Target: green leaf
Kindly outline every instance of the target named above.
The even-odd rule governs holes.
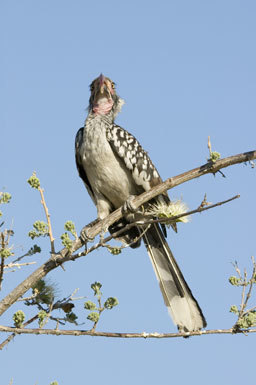
[[[232,285],[239,286],[241,283],[241,279],[235,276],[231,276],[229,279],[230,284]]]
[[[43,326],[44,320],[47,316],[47,313],[43,310],[38,313],[38,318],[39,328],[41,328]]]
[[[30,248],[26,255],[31,256],[37,253],[41,253],[41,248],[37,245],[35,244],[34,246]]]
[[[1,193],[0,191],[0,203],[6,204],[10,202],[11,198],[11,194],[7,193],[9,192]]]
[[[239,313],[238,309],[236,305],[232,305],[230,308],[230,312],[237,314]]]
[[[69,250],[73,249],[72,248],[72,243],[73,243],[69,236],[69,234],[65,232],[65,233],[62,234],[60,238],[61,238],[63,246],[67,248]]]
[[[209,160],[213,162],[213,163],[217,161],[219,158],[220,160],[221,154],[219,152],[215,151],[213,151],[212,153],[211,151],[210,158]]]
[[[117,306],[119,302],[118,302],[117,298],[113,297],[110,297],[105,301],[104,306],[106,309],[111,309],[115,306]]]
[[[49,231],[47,223],[46,223],[43,221],[36,221],[33,225],[34,229],[30,231],[29,230],[28,236],[32,239],[34,239],[36,237],[45,236],[49,235]]]
[[[250,312],[247,314],[237,322],[238,327],[242,329],[248,329],[248,328],[256,326],[256,313],[254,312]]]
[[[91,312],[87,317],[87,319],[95,323],[97,323],[99,319],[99,314],[95,312]]]
[[[86,301],[84,304],[84,308],[88,310],[93,310],[97,309],[97,308],[96,304],[91,301]]]
[[[14,312],[13,318],[12,316],[14,323],[15,327],[17,328],[21,328],[23,325],[23,323],[25,319],[25,315],[23,311],[22,310],[18,310],[15,314]]]
[[[33,228],[34,227],[37,232],[38,230],[38,232],[43,234],[48,232],[48,227],[47,223],[46,223],[43,221],[37,221],[33,224]]]
[[[30,185],[33,188],[38,189],[40,186],[40,180],[36,177],[36,173],[34,172],[32,175],[27,181]]]
[[[2,248],[4,249],[0,249],[0,257],[3,258],[7,258],[12,254],[10,249],[8,248]]]
[[[91,284],[91,287],[94,292],[95,297],[96,295],[100,296],[102,294],[100,290],[102,286],[102,284],[98,282],[94,282],[96,283]]]
[[[120,247],[115,247],[107,246],[108,251],[112,254],[115,255],[116,255],[120,254],[122,250],[121,249]]]
[[[64,226],[65,230],[71,232],[71,234],[75,237],[77,237],[77,233],[76,232],[74,223],[71,221],[67,221]]]

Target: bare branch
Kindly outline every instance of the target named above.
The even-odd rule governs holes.
[[[23,266],[27,266],[29,265],[36,264],[36,262],[34,261],[30,262],[22,263],[10,263],[4,266],[4,269],[11,268],[15,268],[15,267],[19,268]]]
[[[11,332],[15,334],[25,334],[48,335],[53,335],[60,336],[58,335],[75,336],[91,336],[100,337],[123,338],[173,338],[186,337],[207,335],[226,334],[239,334],[256,333],[256,328],[249,329],[243,330],[236,330],[235,332],[233,328],[227,329],[220,329],[204,330],[192,332],[162,333],[155,332],[151,333],[144,332],[140,333],[105,332],[89,330],[67,330],[43,329],[37,328],[33,329],[9,327],[0,325],[0,332]],[[2,347],[0,344],[0,350]]]
[[[51,245],[51,253],[55,253],[54,240],[51,223],[50,218],[50,216],[48,208],[45,201],[44,194],[44,190],[39,185],[38,189],[40,193],[41,197],[41,202],[43,206],[45,213],[47,221],[48,226],[49,234]]]
[[[137,196],[132,203],[134,208],[138,208],[146,202],[165,191],[188,181],[210,173],[215,174],[219,169],[240,163],[250,161],[256,158],[256,150],[232,156],[212,162],[209,162],[197,168],[191,170],[184,173],[168,179],[164,182],[156,186],[149,191]],[[83,252],[73,256],[66,247],[58,253],[54,255],[34,272],[20,284],[0,302],[0,315],[4,313],[12,304],[16,302],[18,298],[25,294],[39,279],[41,279],[51,271],[65,262],[76,259],[84,255]],[[103,220],[99,221],[88,230],[88,237],[93,238],[100,233],[103,229],[107,228],[123,216],[122,208],[119,208]],[[73,252],[82,247],[83,243],[81,238],[79,238],[73,242],[72,248]]]

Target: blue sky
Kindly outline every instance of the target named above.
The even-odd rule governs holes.
[[[36,219],[44,219],[38,193],[30,189],[26,181],[35,169],[43,185],[53,224],[57,248],[62,247],[59,238],[66,220],[73,220],[78,230],[96,217],[96,211],[76,171],[74,160],[74,139],[76,132],[83,124],[88,103],[90,82],[102,72],[117,83],[117,92],[127,101],[116,121],[134,134],[148,152],[164,179],[205,163],[208,156],[207,137],[211,136],[212,145],[223,157],[255,149],[256,141],[255,125],[256,79],[255,27],[256,6],[254,1],[163,1],[65,1],[10,0],[1,2],[1,34],[3,41],[1,67],[3,93],[0,100],[3,111],[1,115],[0,190],[12,192],[12,203],[3,209],[6,223],[13,222],[15,251],[18,257],[33,244],[26,235]],[[255,349],[255,336],[214,336],[166,340],[128,340],[73,337],[19,336],[1,354],[1,384],[30,384],[46,385],[56,379],[60,385],[91,382],[110,384],[157,383],[236,384],[254,379]],[[248,165],[240,165],[224,170],[226,177],[209,175],[182,185],[170,192],[171,197],[184,199],[192,210],[198,206],[206,192],[209,201],[216,202],[240,193],[241,198],[225,206],[193,217],[189,224],[179,226],[179,234],[169,233],[168,238],[172,249],[194,294],[202,307],[210,328],[230,328],[235,320],[229,309],[231,305],[240,303],[240,290],[229,286],[228,277],[233,274],[232,262],[237,260],[241,268],[250,267],[250,256],[255,254],[255,171]],[[117,257],[101,250],[65,266],[66,270],[55,270],[48,277],[57,284],[62,298],[79,287],[79,295],[90,296],[90,284],[96,280],[102,283],[105,296],[117,296],[121,305],[103,316],[97,329],[107,331],[175,332],[175,328],[167,313],[145,249],[127,250]],[[2,296],[18,284],[35,267],[28,267],[16,273],[7,275]],[[82,309],[82,302],[75,305],[84,329],[92,327]],[[40,241],[45,251],[37,259],[38,266],[49,257],[49,244],[45,241]],[[2,317],[1,323],[9,326],[14,310],[21,308],[20,304],[15,306]],[[33,314],[32,309],[25,309],[28,317]]]

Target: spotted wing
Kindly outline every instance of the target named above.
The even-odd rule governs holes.
[[[162,182],[162,180],[157,170],[153,164],[146,151],[142,147],[135,137],[127,131],[118,125],[114,125],[109,127],[107,131],[107,138],[112,148],[113,152],[119,156],[123,161],[128,169],[131,171],[134,181],[137,185],[142,186],[145,191],[149,190],[156,185]]]

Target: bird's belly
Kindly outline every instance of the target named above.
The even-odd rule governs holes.
[[[104,195],[115,208],[120,207],[127,200],[130,195],[136,195],[138,192],[130,171],[126,167],[123,163],[122,159],[117,158],[114,154],[108,142],[101,144],[100,143],[85,150],[83,160],[88,178],[93,190],[97,195],[97,192]]]

